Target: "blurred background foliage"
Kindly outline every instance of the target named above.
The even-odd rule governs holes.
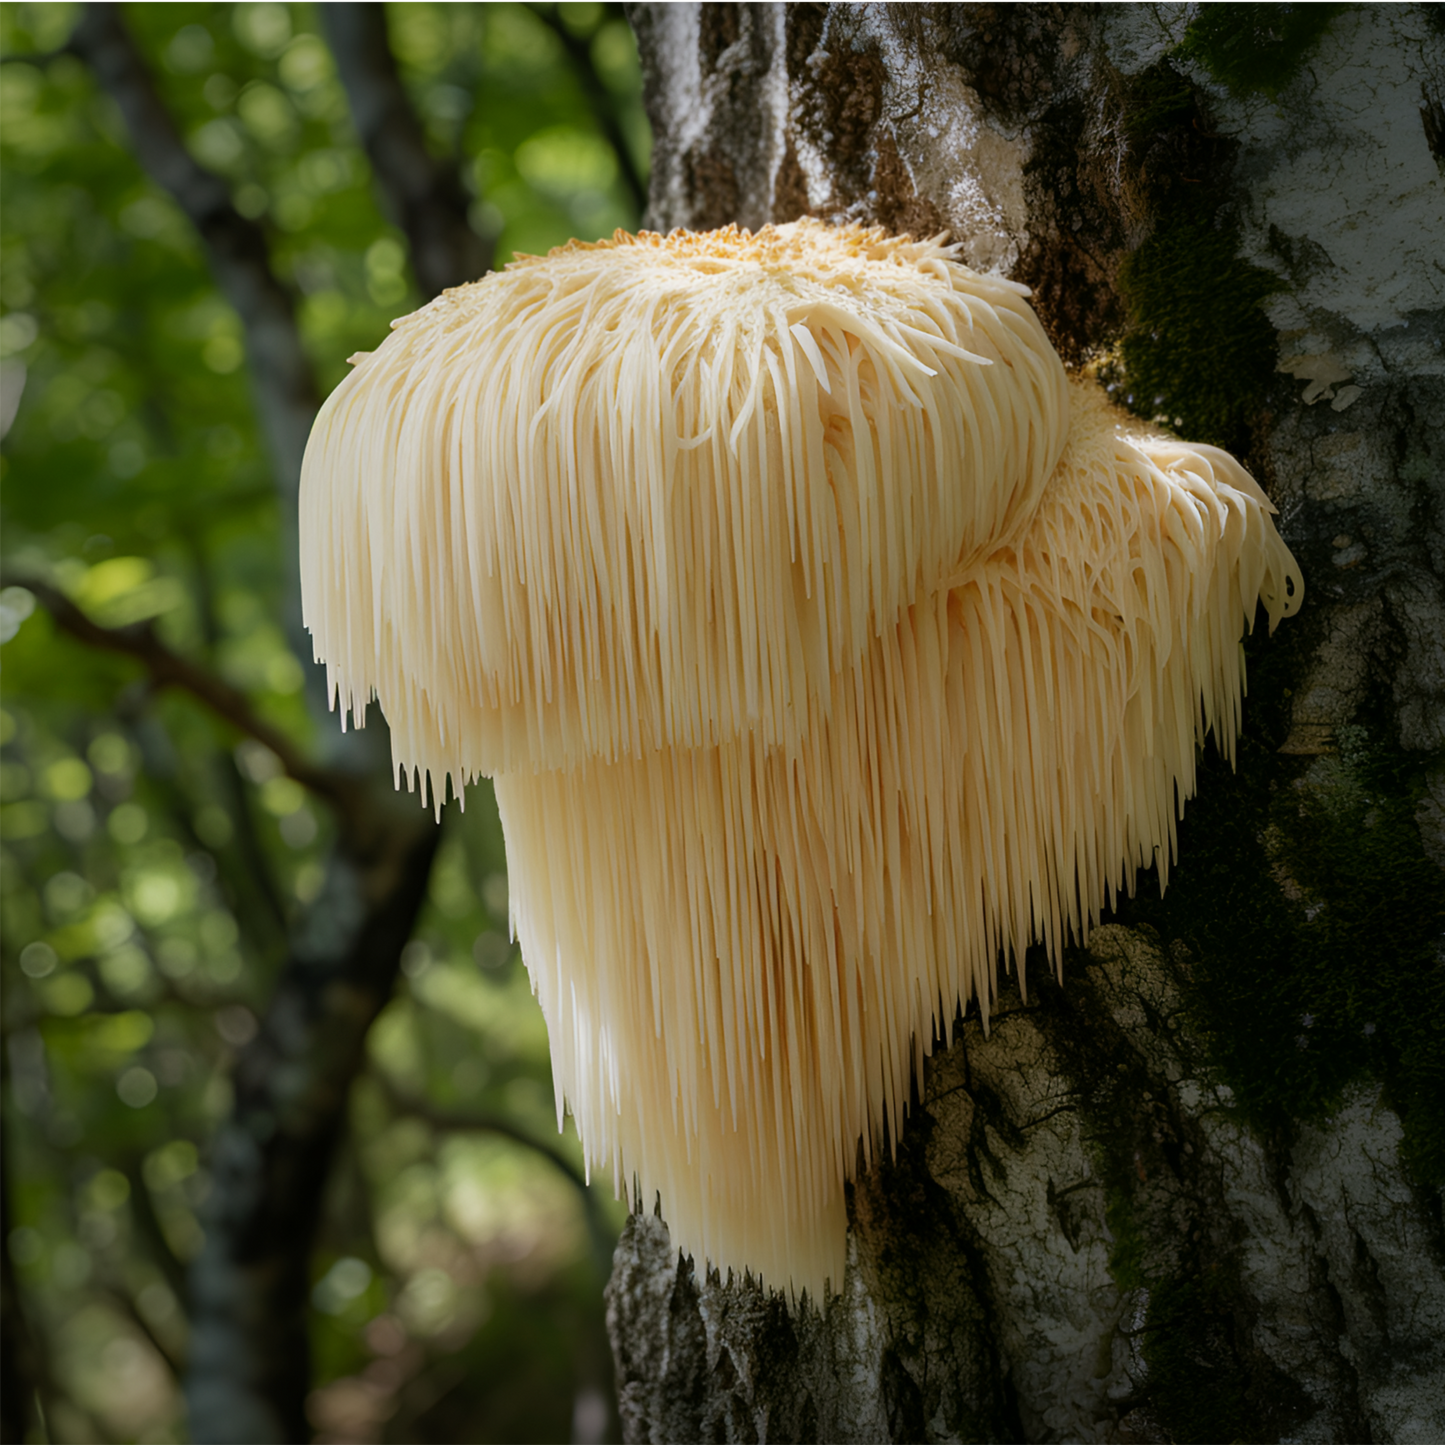
[[[332,820],[263,746],[180,692],[151,689],[134,662],[74,640],[17,580],[42,578],[106,628],[151,622],[162,641],[245,692],[259,715],[305,746],[314,728],[281,617],[287,582],[275,490],[253,409],[240,321],[214,286],[203,247],[182,211],[138,166],[117,108],[65,44],[80,6],[12,3],[0,7],[0,119],[4,196],[0,259],[4,592],[0,592],[6,1241],[44,1415],[37,1440],[185,1440],[186,1268],[203,1241],[209,1140],[230,1107],[230,1065],[256,1032],[285,950],[287,923],[319,890]],[[616,1429],[600,1294],[622,1206],[581,1182],[574,1134],[558,1141],[544,1026],[506,927],[506,869],[494,806],[484,784],[447,830],[396,995],[372,1029],[328,1191],[311,1295],[314,1386],[307,1409],[319,1440],[482,1441],[601,1439]],[[194,158],[227,180],[236,209],[265,225],[273,268],[295,295],[302,339],[325,390],[419,300],[402,232],[386,218],[313,6],[263,3],[130,5],[123,12]],[[389,40],[432,149],[457,156],[472,198],[469,222],[506,259],[637,224],[649,142],[633,39],[617,5],[389,4]]]

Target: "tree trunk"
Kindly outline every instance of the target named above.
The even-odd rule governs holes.
[[[34,1348],[34,1340],[22,1299],[9,1247],[0,1258],[0,1445],[23,1445],[41,1423],[45,1393],[44,1363]],[[9,1047],[0,1049],[0,1083],[4,1090],[5,1109],[4,1132],[0,1134],[0,1234],[9,1246],[12,1228],[10,1157],[14,1138],[9,1103],[12,1098]]]
[[[338,835],[319,896],[292,920],[278,983],[255,1038],[241,1052],[234,1071],[234,1107],[210,1150],[215,1187],[207,1209],[205,1246],[189,1268],[190,1351],[186,1382],[191,1435],[202,1442],[290,1442],[309,1438],[311,1257],[328,1177],[345,1124],[351,1085],[364,1061],[366,1033],[392,994],[402,951],[423,903],[441,829],[416,797],[398,793],[385,724],[374,710],[367,730],[341,733],[330,711],[323,669],[311,665],[305,674],[325,761],[300,759],[283,737],[269,739],[289,772],[334,811]],[[153,180],[169,192],[195,226],[219,287],[243,324],[258,413],[278,489],[287,583],[286,628],[297,657],[310,662],[313,647],[301,619],[296,531],[302,457],[320,397],[295,319],[294,298],[274,273],[264,229],[235,210],[227,184],[192,158],[116,5],[93,5],[84,12],[67,46],[90,66],[126,122],[137,157]],[[407,233],[418,281],[427,294],[472,279],[491,259],[466,222],[467,197],[454,164],[433,161],[396,71],[380,7],[338,3],[325,18],[354,118],[389,207]],[[196,686],[191,668],[182,683],[244,727],[238,705]]]
[[[1136,412],[1237,452],[1273,497],[1308,586],[1305,609],[1274,636],[1248,639],[1252,686],[1234,772],[1208,748],[1166,893],[1152,875],[1062,966],[1030,953],[1025,999],[1010,982],[985,1036],[972,1010],[951,1049],[932,1052],[895,1156],[852,1185],[847,1280],[821,1312],[694,1269],[651,1209],[633,1216],[617,1252],[608,1301],[622,1415],[629,1440],[1395,1440],[1445,1438],[1445,1057],[1445,883],[1445,394],[1440,237],[1445,234],[1445,39],[1434,7],[659,5],[633,6],[656,141],[649,221],[657,229],[787,221],[806,214],[956,238],[968,264],[1021,279],[1067,363],[1090,364]]]

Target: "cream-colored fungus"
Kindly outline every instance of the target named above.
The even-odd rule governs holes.
[[[307,616],[342,698],[358,709],[374,688],[393,726],[398,764],[440,780],[493,770],[506,834],[514,924],[549,1026],[558,1099],[573,1111],[589,1159],[661,1199],[675,1242],[699,1258],[814,1296],[843,1277],[845,1178],[902,1126],[912,1072],[971,996],[988,1015],[998,957],[1083,936],[1109,897],[1153,861],[1164,880],[1205,734],[1231,754],[1244,690],[1241,639],[1262,600],[1272,625],[1298,607],[1303,587],[1261,490],[1228,455],[1146,430],[1063,371],[1016,292],[957,267],[946,249],[802,223],[752,236],[734,231],[570,249],[517,269],[528,304],[474,296],[422,327],[441,301],[397,329],[406,359],[354,374],[317,424],[303,496]],[[492,339],[508,408],[477,391],[478,315],[513,317]],[[592,379],[653,402],[601,420]],[[634,358],[583,341],[584,317]],[[728,302],[697,299],[720,275]]]
[[[401,322],[325,402],[306,452],[301,499],[303,608],[335,697],[358,719],[374,693],[391,726],[398,764],[457,786],[475,775],[714,742],[752,730],[768,742],[789,742],[795,717],[923,588],[1027,519],[1058,456],[1067,425],[1064,371],[1018,287],[953,263],[948,247],[808,221],[764,230],[630,237],[565,248],[448,292]]]

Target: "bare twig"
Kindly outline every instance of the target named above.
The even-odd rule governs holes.
[[[11,64],[27,64],[38,67],[46,66],[58,58],[73,53],[67,44],[47,51],[9,54],[0,56],[0,65]]]
[[[489,1111],[440,1109],[426,1101],[397,1090],[383,1075],[373,1075],[378,1081],[388,1101],[396,1111],[417,1119],[445,1132],[472,1132],[493,1133],[517,1143],[541,1155],[565,1175],[572,1184],[585,1193],[591,1190],[585,1174],[557,1148],[537,1138],[502,1115]]]
[[[634,210],[640,217],[646,205],[648,189],[617,118],[616,106],[593,61],[590,43],[574,34],[560,18],[555,4],[532,5],[533,11],[553,32],[561,42],[575,72],[595,121],[617,156],[623,182]]]
[[[468,196],[454,160],[434,157],[427,146],[423,128],[403,85],[387,39],[385,7],[371,3],[334,3],[320,7],[320,21],[334,55],[360,139],[395,220],[409,240],[412,265],[422,292],[429,297],[484,274],[492,265],[492,246],[471,229],[468,219]]]
[[[467,1111],[445,1110],[397,1090],[383,1074],[373,1074],[387,1100],[396,1111],[422,1121],[441,1131],[491,1133],[515,1142],[540,1155],[560,1171],[580,1193],[589,1237],[598,1269],[605,1275],[610,1268],[613,1239],[601,1215],[596,1198],[585,1174],[561,1150],[526,1131],[502,1115],[487,1111]]]
[[[184,1355],[178,1355],[160,1336],[147,1320],[127,1288],[117,1280],[99,1282],[101,1292],[144,1336],[166,1365],[178,1383],[182,1377],[185,1369]]]
[[[137,1230],[144,1240],[153,1261],[161,1271],[169,1287],[178,1299],[184,1299],[186,1292],[186,1265],[175,1254],[165,1234],[138,1161],[132,1158],[123,1161],[120,1166],[130,1185],[132,1218]]]
[[[43,605],[61,629],[89,646],[133,657],[143,665],[154,688],[176,687],[191,694],[226,722],[265,745],[275,754],[286,774],[346,815],[353,805],[354,784],[345,775],[310,762],[282,731],[260,717],[242,692],[204,668],[182,657],[160,640],[150,622],[111,628],[97,623],[55,587],[37,578],[5,575],[2,583],[24,587]]]

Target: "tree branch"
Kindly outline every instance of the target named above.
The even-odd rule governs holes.
[[[517,1143],[539,1154],[560,1171],[581,1194],[589,1237],[600,1270],[605,1275],[610,1268],[613,1239],[601,1217],[597,1202],[585,1173],[559,1149],[537,1138],[503,1116],[489,1111],[456,1111],[440,1109],[426,1101],[401,1092],[382,1073],[374,1076],[391,1106],[398,1112],[420,1120],[441,1131],[492,1133]]]
[[[170,1348],[146,1319],[128,1289],[118,1280],[100,1282],[99,1287],[102,1293],[125,1318],[141,1332],[168,1368],[177,1383],[181,1380],[185,1369],[185,1359]]]
[[[532,10],[560,40],[576,74],[596,123],[616,154],[624,184],[635,212],[640,216],[647,205],[648,187],[637,166],[626,138],[618,121],[612,97],[593,63],[590,43],[575,35],[560,18],[554,5],[532,5]]]
[[[522,1145],[546,1158],[581,1191],[587,1192],[591,1189],[585,1174],[557,1148],[537,1138],[502,1115],[488,1111],[464,1111],[444,1110],[395,1088],[388,1079],[378,1073],[377,1078],[388,1101],[396,1111],[419,1120],[445,1132],[478,1132],[493,1133]]]
[[[364,3],[335,3],[320,7],[319,18],[333,53],[360,139],[397,225],[406,233],[418,286],[427,297],[481,276],[492,267],[492,246],[472,230],[468,220],[469,198],[454,160],[435,158],[427,147],[424,130],[400,78],[388,41],[384,6]]]
[[[37,67],[43,67],[63,56],[73,53],[68,43],[47,51],[0,55],[0,66],[11,64],[27,64]]]
[[[291,295],[272,272],[264,229],[234,208],[226,181],[195,162],[159,95],[141,53],[125,27],[116,4],[86,5],[68,47],[87,63],[121,111],[142,168],[179,204],[200,235],[219,286],[245,327],[247,352],[263,425],[282,489],[294,496],[306,441],[318,403],[317,386],[297,331]]]
[[[341,808],[342,824],[318,897],[299,914],[290,932],[287,956],[257,1035],[241,1052],[234,1067],[235,1104],[209,1150],[214,1187],[205,1209],[205,1243],[189,1271],[191,1336],[186,1390],[195,1440],[265,1442],[308,1438],[310,1258],[351,1083],[362,1063],[366,1034],[394,988],[399,956],[422,904],[441,831],[414,800],[398,799],[388,766],[385,727],[337,737],[336,767],[316,770],[263,725],[252,733],[278,753],[298,781],[325,783],[342,764],[355,792]],[[71,43],[120,107],[145,170],[187,211],[205,246],[219,286],[241,317],[256,397],[279,491],[290,599],[286,628],[299,658],[311,654],[300,618],[295,532],[300,465],[316,404],[316,389],[296,327],[290,298],[271,270],[263,231],[234,210],[224,183],[190,158],[114,5],[86,6]],[[147,645],[137,654],[180,686],[191,680]],[[309,696],[319,719],[327,714],[318,668],[307,668]]]
[[[174,652],[158,638],[150,622],[112,628],[95,622],[56,588],[36,578],[5,576],[2,584],[20,586],[33,594],[63,631],[92,647],[129,656],[142,663],[154,688],[174,687],[189,693],[226,722],[260,742],[275,754],[286,774],[347,816],[355,805],[355,785],[347,775],[310,762],[283,731],[258,716],[246,695],[214,674]]]
[[[364,1060],[366,1033],[392,994],[400,954],[419,912],[441,831],[424,811],[407,807],[359,833],[343,835],[318,898],[292,932],[288,957],[257,1036],[240,1053],[234,1071],[235,1105],[209,1151],[214,1184],[204,1217],[205,1243],[190,1272],[192,1333],[187,1393],[197,1441],[276,1442],[307,1438],[309,1263],[330,1168],[342,1132],[350,1086]]]
[[[246,866],[244,878],[238,877],[238,870],[226,869],[231,886],[248,891],[253,888],[259,896],[264,911],[283,938],[287,927],[287,912],[277,887],[275,874],[258,838],[253,811],[246,793],[245,781],[233,753],[220,758],[220,782],[234,829],[237,849]],[[192,589],[202,630],[207,658],[214,657],[221,635],[216,612],[211,570],[208,565],[201,537],[189,527],[184,538],[192,559]],[[189,832],[195,832],[183,810],[173,808],[173,817]],[[247,907],[248,922],[254,915]]]
[[[276,930],[278,938],[284,942],[287,926],[287,908],[283,902],[272,864],[263,847],[256,826],[254,812],[247,794],[247,782],[233,753],[217,760],[220,779],[233,828],[236,848],[245,865],[244,870],[226,870],[227,880],[233,888],[251,888],[259,898],[266,917]],[[254,937],[255,920],[248,920],[244,930]]]
[[[292,297],[273,272],[264,229],[235,210],[226,181],[198,164],[191,156],[116,5],[103,3],[85,6],[68,47],[90,66],[123,115],[143,169],[183,208],[202,241],[219,288],[241,318],[253,389],[278,493],[286,599],[284,626],[292,651],[304,664],[308,704],[319,723],[330,715],[322,671],[311,663],[312,647],[301,617],[298,557],[298,504],[301,463],[318,404],[318,388],[297,328]],[[388,765],[385,726],[343,734],[332,728],[329,752],[351,772],[370,772],[374,782],[390,791],[393,781]]]
[[[184,1300],[186,1292],[186,1265],[175,1254],[162,1226],[139,1162],[132,1157],[121,1162],[121,1168],[131,1187],[132,1217],[137,1230],[144,1240],[154,1261],[177,1299]]]
[[[119,109],[129,131],[137,158],[150,178],[168,192],[189,218],[203,243],[217,285],[242,322],[251,382],[279,496],[286,596],[285,631],[294,653],[309,664],[311,647],[301,621],[297,537],[299,481],[305,446],[319,403],[318,387],[296,325],[293,298],[272,270],[265,230],[235,209],[227,182],[195,161],[158,92],[145,61],[114,3],[85,5],[67,48],[85,62]],[[307,666],[308,697],[314,711],[326,711],[317,669]]]

